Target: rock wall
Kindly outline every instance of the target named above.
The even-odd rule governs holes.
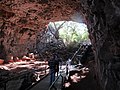
[[[12,54],[15,56],[23,56],[21,55],[26,54],[30,51],[31,51],[32,53],[35,48],[36,41],[36,37],[38,33],[43,31],[46,24],[47,24],[52,21],[70,20],[71,17],[74,13],[79,12],[80,8],[79,3],[81,2],[76,2],[76,0],[71,0],[71,2],[68,1],[70,0],[0,0],[0,39],[1,44],[0,47],[4,46],[4,50],[1,52],[6,51],[4,55],[1,55],[2,53],[0,55],[0,58],[2,58],[7,55]],[[8,59],[7,56],[6,59]]]
[[[120,90],[120,1],[118,0],[81,0],[81,6],[83,7],[82,11],[86,18],[87,22],[86,24],[88,25],[90,36],[89,34],[89,39],[90,37],[92,43],[95,56],[96,66],[96,76],[100,83],[103,89],[104,90]]]

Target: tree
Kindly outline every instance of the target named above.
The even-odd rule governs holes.
[[[52,27],[58,31],[60,32],[58,32],[59,34],[59,38],[63,39],[63,42],[66,44],[64,45],[75,44],[80,43],[88,40],[88,34],[86,25],[82,23],[83,24],[74,22],[71,21],[69,21],[63,22],[65,21],[58,21],[60,22],[55,22],[50,24]]]

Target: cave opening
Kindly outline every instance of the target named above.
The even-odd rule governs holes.
[[[63,53],[65,52],[59,52],[63,49],[68,48],[71,49],[67,51],[74,51],[74,52],[71,53],[75,53],[75,50],[77,51],[77,47],[78,48],[82,45],[91,45],[91,40],[90,42],[88,31],[87,26],[86,24],[82,22],[68,21],[56,21],[54,22],[48,22],[50,23],[46,25],[44,29],[43,34],[39,33],[37,34],[36,45],[36,51],[40,53],[41,54],[48,52],[52,50],[58,52]],[[64,58],[65,62],[69,57],[66,57],[68,58]],[[72,50],[73,48],[74,50]]]

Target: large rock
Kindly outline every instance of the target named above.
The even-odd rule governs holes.
[[[96,63],[96,74],[98,79],[100,83],[103,88],[103,90],[120,90],[120,4],[119,0],[82,0],[81,3],[82,4],[81,6],[83,7],[84,15],[86,15],[87,23],[89,30],[90,35],[89,36],[91,40],[92,44],[94,48],[95,57]]]

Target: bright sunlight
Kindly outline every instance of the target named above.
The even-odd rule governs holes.
[[[54,28],[52,29],[51,30],[55,29],[53,30],[57,31],[58,29],[59,37],[60,38],[61,38],[65,44],[66,46],[72,44],[76,44],[81,43],[86,44],[90,44],[90,41],[88,37],[88,31],[87,26],[83,23],[79,23],[71,21],[59,21],[57,22],[51,22],[49,23],[49,27],[50,27]]]

